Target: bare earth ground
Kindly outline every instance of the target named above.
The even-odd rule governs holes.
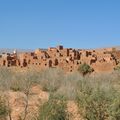
[[[31,120],[35,115],[36,117],[36,114],[38,110],[38,106],[41,105],[49,99],[49,93],[42,91],[40,86],[33,86],[30,91],[30,95],[28,99],[28,107],[27,112],[28,110],[27,115],[27,120]],[[16,92],[10,91],[5,94],[9,97],[9,102],[11,110],[11,114],[12,120],[20,120],[20,118],[23,118],[25,111],[25,107],[27,99],[27,98],[25,94],[21,92]],[[70,117],[69,119],[72,120],[82,120],[78,112],[78,109],[76,103],[73,101],[68,101],[67,108],[68,108],[67,112],[68,110]],[[32,117],[31,115],[32,112]]]
[[[25,107],[27,100],[27,98],[25,94],[21,92],[17,92],[9,91],[10,92],[6,93],[9,97],[9,102],[11,110],[11,116],[13,119],[11,120],[19,120],[20,118],[20,117],[24,116]],[[49,94],[46,92],[41,91],[40,87],[39,86],[35,86],[33,87],[32,87],[30,95],[28,99],[28,107],[27,111],[28,111],[27,115],[27,119],[30,120],[30,118],[34,117],[32,116],[30,116],[32,112],[32,115],[35,115],[37,111],[38,106],[41,104],[42,104],[48,100]]]
[[[69,120],[83,120],[79,113],[78,112],[78,108],[75,102],[73,101],[68,101],[67,107],[68,109],[68,113],[69,111],[70,116]]]

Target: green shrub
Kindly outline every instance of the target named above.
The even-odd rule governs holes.
[[[110,112],[111,120],[120,120],[120,92],[115,99],[114,97],[114,100],[111,104],[110,108]]]
[[[6,103],[3,97],[1,95],[0,97],[0,120],[6,120],[6,118],[8,114],[8,109],[6,105]]]
[[[103,120],[107,119],[108,115],[107,110],[108,112],[108,105],[110,104],[107,104],[107,101],[104,95],[105,94],[101,92],[101,93],[98,91],[96,91],[96,93],[89,95],[87,95],[83,93],[82,92],[78,99],[78,102],[80,109],[81,107],[83,112],[84,110],[83,115],[83,117],[88,120]]]
[[[93,70],[88,64],[84,63],[85,64],[81,64],[78,69],[79,72],[82,73],[83,76],[87,74],[92,72]]]
[[[120,64],[118,65],[113,69],[119,71],[120,71]]]
[[[96,79],[90,79],[88,80],[84,79],[83,81],[79,81],[79,85],[78,83],[79,88],[78,88],[76,100],[77,100],[79,110],[80,114],[85,118],[83,119],[92,120],[119,120],[120,118],[120,97],[118,97],[120,93],[116,90],[114,88],[110,82],[111,81],[99,81]]]
[[[39,110],[39,114],[37,120],[67,120],[67,115],[66,108],[67,106],[65,98],[62,96],[51,95],[48,101],[49,102],[44,103],[40,108]]]

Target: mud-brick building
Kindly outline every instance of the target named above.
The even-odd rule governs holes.
[[[110,53],[107,51],[98,51],[93,54],[96,56],[96,61],[91,64],[91,65],[96,72],[100,72],[111,71],[114,69],[117,64],[116,58],[115,57],[112,53],[112,50]]]
[[[19,61],[17,57],[17,54],[15,53],[12,54],[8,53],[2,53],[0,56],[0,66],[4,66],[8,67],[15,66],[19,65]]]
[[[50,47],[47,49],[36,49],[36,50],[32,52],[28,52],[17,54],[18,53],[14,51],[12,54],[8,53],[4,53],[0,55],[0,66],[5,66],[10,67],[14,66],[23,68],[24,67],[31,67],[43,69],[48,68],[60,68],[67,72],[71,72],[77,70],[80,65],[81,64],[86,63],[92,67],[96,72],[107,71],[112,71],[114,68],[118,63],[118,58],[120,61],[120,51],[112,48],[100,49],[92,49],[89,50],[66,48],[60,45],[56,47]]]

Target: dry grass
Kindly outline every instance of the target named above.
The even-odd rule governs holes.
[[[87,109],[84,108],[89,107],[92,103],[93,100],[96,104],[96,107],[98,107],[100,102],[105,100],[107,105],[108,105],[107,108],[109,108],[107,115],[109,115],[109,119],[112,119],[119,120],[120,116],[119,115],[120,111],[119,110],[120,100],[119,102],[120,96],[119,98],[120,90],[120,72],[118,71],[112,72],[114,73],[105,74],[89,75],[84,77],[82,76],[77,72],[69,73],[65,74],[62,70],[58,69],[48,69],[40,71],[41,70],[29,69],[23,69],[25,70],[18,72],[20,71],[15,68],[14,70],[6,68],[0,68],[0,91],[20,91],[24,93],[28,98],[29,99],[30,90],[33,86],[37,85],[41,86],[42,90],[51,94],[57,95],[64,96],[66,100],[70,101],[74,101],[78,105],[80,113],[86,118],[86,113],[89,113],[89,116],[92,115],[94,116],[94,114],[90,112],[93,110],[88,111],[84,111]],[[90,101],[86,103],[82,100],[87,100]],[[103,105],[103,111],[102,111],[104,114],[104,108],[106,111],[106,109]],[[97,119],[99,119],[93,117],[92,120]],[[102,95],[103,99],[100,99]],[[81,111],[82,108],[82,112]]]

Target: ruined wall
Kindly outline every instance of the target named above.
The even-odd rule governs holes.
[[[60,68],[67,72],[71,72],[77,70],[80,65],[81,64],[86,63],[90,65],[94,70],[98,72],[105,71],[112,71],[117,64],[117,60],[116,59],[120,58],[120,51],[115,50],[117,49],[109,48],[105,49],[89,50],[75,49],[69,48],[65,48],[61,45],[56,47],[51,47],[46,50],[44,50],[38,49],[33,52],[22,53],[20,54],[15,53],[11,54],[7,53],[8,54],[1,54],[0,57],[0,66],[5,66],[10,67],[14,66],[19,67],[29,67],[34,66],[32,67],[43,69],[51,67],[56,68]]]

